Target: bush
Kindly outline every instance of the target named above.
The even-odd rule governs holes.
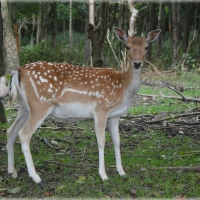
[[[58,35],[57,40],[57,46],[56,48],[52,48],[50,40],[46,41],[42,41],[39,45],[34,45],[33,47],[29,46],[22,47],[19,53],[19,56],[21,65],[28,63],[39,61],[56,62],[67,62],[73,64],[82,65],[83,61],[84,37],[83,36],[79,34],[75,34],[74,37],[74,43],[73,45],[69,45],[69,43],[66,36],[65,38],[64,35]]]

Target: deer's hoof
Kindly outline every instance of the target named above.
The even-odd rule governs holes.
[[[38,184],[43,190],[44,186],[45,185],[43,181],[40,181]]]

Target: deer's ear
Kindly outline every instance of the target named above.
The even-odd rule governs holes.
[[[128,36],[127,36],[126,32],[116,27],[114,29],[116,36],[117,34],[118,39],[124,42],[126,42]]]
[[[148,33],[147,40],[147,42],[152,42],[156,40],[159,35],[161,31],[161,29],[158,29],[154,30]]]

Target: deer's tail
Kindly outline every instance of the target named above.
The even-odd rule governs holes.
[[[18,70],[14,70],[12,73],[11,79],[10,81],[10,85],[9,94],[10,98],[9,102],[6,106],[6,108],[10,107],[16,100],[18,96],[20,90],[19,79],[19,72]]]

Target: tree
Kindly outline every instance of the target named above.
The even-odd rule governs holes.
[[[107,33],[108,27],[109,9],[110,2],[102,2],[100,8],[100,15],[99,22],[96,28],[91,24],[89,24],[88,34],[92,44],[92,54],[93,66],[96,67],[103,67],[104,62],[103,55],[103,46],[105,38]]]
[[[172,2],[172,18],[173,34],[173,51],[172,60],[172,64],[176,64],[177,63],[178,55],[178,31],[177,33],[178,29],[177,16],[177,6],[175,2]]]
[[[70,45],[74,44],[73,43],[73,38],[72,25],[72,0],[70,0],[70,7],[69,14],[70,12],[69,23],[69,33],[70,41]]]
[[[55,50],[56,46],[56,42],[57,32],[57,3],[55,2],[50,4],[51,6],[51,11],[52,27],[52,36],[51,34],[52,39],[51,37],[52,42],[52,46]]]
[[[149,3],[149,13],[148,11],[149,19],[147,24],[147,28],[148,32],[150,30],[154,30],[157,26],[157,15],[156,13],[157,3]],[[152,51],[152,47],[153,43],[149,43],[148,47],[147,56],[147,60],[151,61],[149,60],[151,60]]]
[[[89,9],[89,4],[88,6],[86,5],[85,21],[85,26],[84,41],[84,53],[83,62],[86,66],[87,64],[88,66],[91,55],[91,48],[90,48],[91,46],[90,41],[88,37],[87,31],[89,23],[90,23],[89,20],[89,15],[88,15],[90,7]],[[90,65],[92,65],[91,63]]]
[[[1,13],[1,2],[0,5],[0,77],[4,75],[5,73],[4,57],[3,56],[3,21]],[[6,121],[5,113],[2,101],[1,100],[0,98],[0,123],[5,123]]]
[[[187,14],[187,17],[185,17],[183,31],[183,52],[186,53],[187,51],[189,41],[189,37],[192,26],[194,21],[195,21],[194,18],[196,3],[192,3],[192,4],[185,3],[184,7],[185,13],[186,16]]]
[[[159,7],[158,22],[158,28],[162,30],[163,16],[163,2],[160,2]],[[159,57],[161,55],[162,49],[162,40],[163,38],[161,37],[162,33],[161,31],[161,35],[158,37],[157,42],[157,56]]]
[[[5,54],[4,61],[6,66],[7,72],[7,73],[11,74],[11,71],[16,68],[20,66],[20,64],[17,49],[15,40],[13,36],[13,32],[11,26],[7,4],[7,1],[1,1],[1,6],[2,16],[4,23],[4,30],[3,28],[4,34],[4,38]]]

